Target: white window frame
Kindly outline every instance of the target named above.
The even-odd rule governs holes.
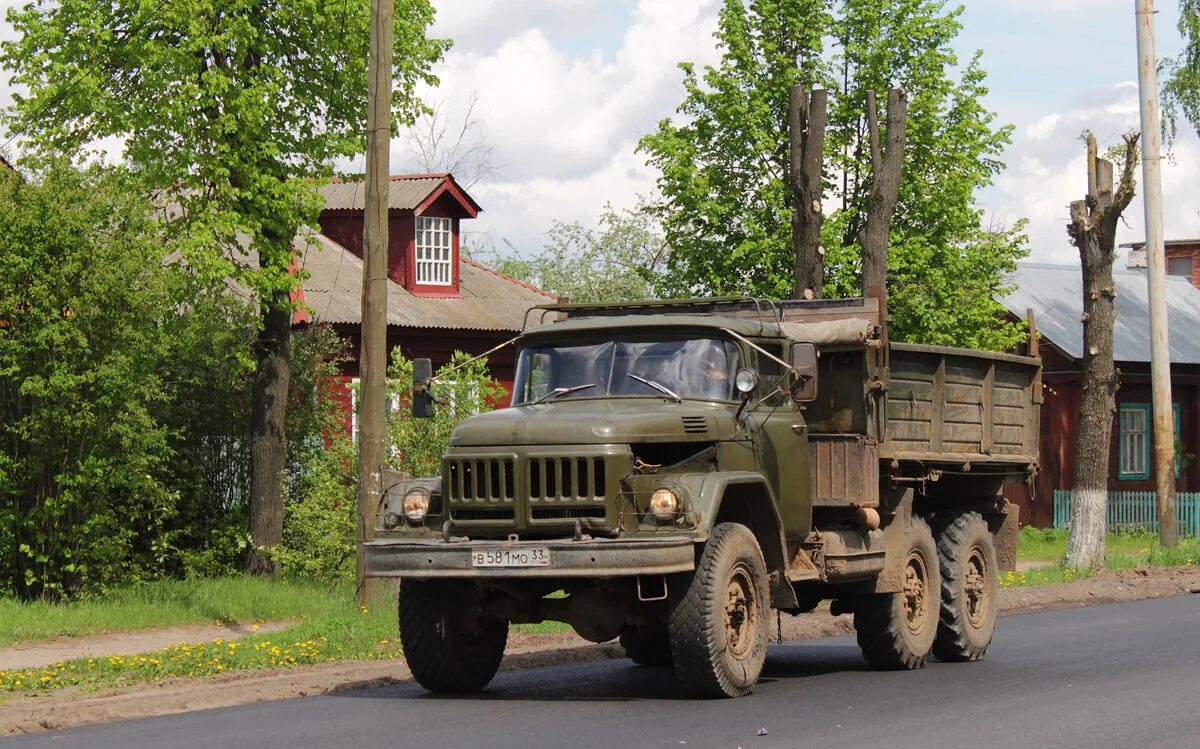
[[[453,286],[453,223],[451,218],[417,216],[415,222],[415,283],[419,285],[442,286]]]

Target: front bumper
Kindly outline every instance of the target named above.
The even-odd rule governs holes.
[[[509,541],[377,540],[364,543],[366,574],[370,577],[397,577],[413,579],[448,578],[526,578],[613,577],[684,572],[695,568],[694,541],[689,535],[640,540],[612,539],[525,541]],[[550,556],[550,565],[539,567],[473,567],[471,556],[473,552],[504,549],[520,550],[534,548],[547,549]]]

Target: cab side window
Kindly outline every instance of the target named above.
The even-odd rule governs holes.
[[[778,392],[784,371],[780,363],[771,358],[755,352],[757,360],[756,368],[759,374],[760,380],[759,390],[755,396],[755,400],[765,398],[762,408],[772,408],[787,407],[791,399]],[[765,343],[759,344],[763,349],[779,359],[783,358],[783,347],[778,344]]]

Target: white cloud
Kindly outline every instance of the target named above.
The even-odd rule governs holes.
[[[1017,138],[1005,157],[1010,167],[1000,176],[995,187],[982,196],[988,210],[1011,219],[1028,217],[1032,259],[1047,262],[1076,263],[1078,256],[1065,231],[1069,202],[1082,198],[1086,190],[1086,156],[1080,133],[1087,128],[1097,136],[1101,151],[1123,144],[1121,134],[1139,128],[1138,96],[1136,84],[1121,82],[1104,89],[1085,92],[1079,105],[1059,115],[1048,116],[1017,130],[1025,136]],[[1167,239],[1200,236],[1200,217],[1190,194],[1200,175],[1200,140],[1190,131],[1179,138],[1162,167],[1164,230]],[[1124,220],[1118,231],[1118,242],[1142,241],[1144,223],[1141,190],[1141,169],[1137,170],[1138,193],[1123,215]],[[1055,119],[1052,127],[1046,125],[1051,116]]]
[[[494,183],[479,183],[472,191],[485,209],[473,228],[489,233],[498,243],[504,238],[524,252],[540,247],[552,220],[593,222],[607,200],[619,208],[632,205],[636,194],[651,191],[655,179],[635,150],[637,140],[675,110],[684,95],[677,63],[687,60],[703,65],[718,59],[712,36],[719,1],[679,2],[672,0],[638,0],[623,31],[618,31],[611,54],[597,48],[572,52],[563,48],[539,25],[493,27],[476,47],[458,42],[437,70],[442,85],[426,95],[433,100],[444,100],[448,119],[459,123],[472,90],[480,95],[476,113],[485,124],[501,172]],[[542,7],[531,0],[505,2],[508,13],[529,16],[525,10]],[[393,163],[405,163],[402,139],[393,150]],[[587,13],[573,20],[562,14],[558,19],[587,27]],[[438,12],[458,3],[442,2]],[[485,3],[484,15],[498,4]],[[568,5],[555,0],[550,9]]]
[[[1062,118],[1062,114],[1051,114],[1043,117],[1036,122],[1025,129],[1026,135],[1030,140],[1044,140],[1050,137],[1054,133],[1055,128]]]

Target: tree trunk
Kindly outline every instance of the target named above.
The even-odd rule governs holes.
[[[285,416],[290,374],[289,348],[291,327],[291,309],[289,293],[276,292],[264,306],[262,326],[256,345],[257,366],[252,391],[251,418],[251,483],[250,516],[251,547],[247,555],[246,568],[249,573],[276,575],[280,565],[270,556],[269,549],[282,543],[283,521],[283,503],[282,482],[286,456]]]
[[[821,245],[823,181],[823,155],[827,117],[827,91],[815,89],[810,95],[805,93],[802,86],[796,85],[790,88],[789,128],[790,138],[790,190],[792,197],[792,236],[796,256],[794,274],[794,298],[820,298],[822,294],[824,249]]]
[[[861,237],[863,280],[863,295],[879,299],[881,312],[886,316],[886,282],[887,254],[891,220],[898,200],[906,140],[907,114],[907,98],[903,89],[893,88],[888,93],[886,148],[881,151],[879,127],[874,91],[867,91],[867,113],[872,169],[872,178],[865,225]]]
[[[1108,480],[1115,395],[1119,374],[1115,368],[1113,354],[1113,334],[1115,319],[1113,265],[1115,258],[1115,234],[1120,215],[1133,196],[1132,170],[1136,162],[1136,136],[1127,137],[1122,184],[1114,194],[1112,163],[1096,157],[1095,138],[1088,136],[1088,197],[1071,203],[1068,233],[1080,252],[1083,287],[1083,386],[1075,454],[1074,482],[1071,492],[1070,525],[1066,565],[1075,568],[1098,568],[1104,566]]]

